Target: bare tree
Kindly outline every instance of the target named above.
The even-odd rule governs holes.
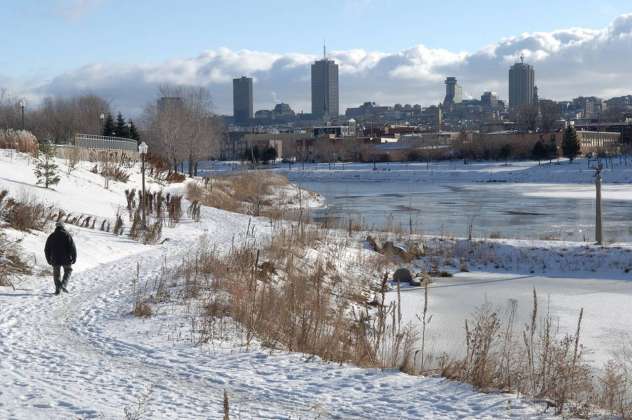
[[[157,153],[167,159],[176,171],[179,164],[186,160],[189,164],[188,170],[190,177],[197,174],[197,164],[200,160],[207,159],[218,152],[222,131],[221,121],[212,113],[212,99],[208,89],[201,87],[177,86],[160,86],[159,91],[160,98],[157,103],[151,103],[146,108],[143,122],[148,140]]]
[[[535,131],[537,124],[538,113],[538,109],[537,105],[523,105],[518,109],[516,117],[518,124],[528,131]]]
[[[38,108],[28,113],[27,126],[38,138],[46,138],[56,143],[65,143],[71,141],[75,134],[79,133],[92,134],[101,134],[101,124],[100,115],[110,113],[110,107],[107,101],[95,95],[82,95],[82,96],[66,98],[54,97],[45,98]]]
[[[554,101],[550,100],[540,100],[540,105],[541,125],[543,132],[548,132],[552,131],[555,127],[555,123],[560,119],[561,113],[560,107],[558,103]]]
[[[6,89],[0,87],[0,129],[17,129],[21,128],[20,114],[19,103],[19,99],[10,95]]]

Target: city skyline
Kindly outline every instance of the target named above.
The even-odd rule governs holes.
[[[599,96],[604,98],[632,93],[632,84],[628,76],[632,71],[632,64],[628,58],[632,52],[632,13],[616,17],[607,26],[578,28],[571,21],[559,26],[570,28],[541,32],[523,32],[518,27],[513,35],[467,51],[453,50],[427,46],[439,43],[437,39],[421,40],[425,43],[388,51],[365,49],[339,49],[340,45],[348,45],[348,40],[328,39],[329,57],[339,65],[340,112],[368,101],[384,104],[406,103],[427,106],[442,102],[445,95],[444,79],[449,76],[456,77],[463,90],[463,99],[478,98],[486,91],[496,91],[499,99],[508,100],[507,69],[523,55],[528,63],[536,68],[540,98],[568,100],[578,96]],[[158,86],[169,83],[207,86],[213,95],[215,112],[232,115],[232,79],[245,75],[253,78],[255,109],[271,109],[279,102],[287,103],[297,112],[311,112],[310,65],[319,58],[319,43],[305,39],[303,50],[308,49],[314,53],[294,52],[275,52],[275,47],[266,50],[217,48],[186,56],[148,63],[143,56],[119,61],[115,58],[85,63],[57,72],[55,62],[48,66],[54,72],[44,77],[30,76],[28,71],[11,71],[13,64],[0,68],[0,86],[10,94],[25,98],[29,106],[33,106],[44,97],[52,95],[66,96],[84,93],[95,93],[109,100],[113,107],[131,115],[139,115],[146,103],[156,99]]]

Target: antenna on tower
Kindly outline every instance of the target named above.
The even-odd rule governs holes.
[[[325,59],[327,58],[326,53],[326,44],[324,39],[323,42],[323,58]]]
[[[524,55],[521,53],[520,59],[522,64],[524,64]]]

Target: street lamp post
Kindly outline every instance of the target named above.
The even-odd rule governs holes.
[[[25,104],[24,100],[20,100],[19,103],[19,105],[21,109],[21,116],[22,130],[25,130],[25,119],[24,114]]]
[[[103,135],[103,129],[104,125],[105,115],[104,113],[101,113],[99,117],[100,121],[100,135]]]
[[[148,151],[148,145],[143,141],[138,147],[139,152],[141,159],[142,184],[142,198],[141,202],[142,210],[142,226],[143,230],[146,230],[146,201],[145,178],[145,161],[146,155]]]

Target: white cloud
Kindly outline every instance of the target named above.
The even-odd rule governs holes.
[[[58,0],[57,13],[63,17],[68,20],[77,20],[89,13],[97,7],[103,0]]]
[[[456,76],[469,94],[476,97],[486,90],[494,90],[506,98],[508,66],[522,56],[534,65],[541,97],[566,99],[581,95],[600,95],[607,96],[631,93],[632,55],[632,14],[619,16],[606,28],[600,30],[575,28],[547,32],[525,33],[501,40],[472,53],[455,52],[418,45],[402,51],[389,53],[357,49],[327,53],[340,65],[340,92],[342,109],[370,100],[385,104],[410,103],[433,104],[442,100],[444,91],[443,80],[447,75]],[[88,91],[103,95],[113,101],[113,106],[132,112],[139,111],[146,102],[155,98],[157,86],[164,83],[204,85],[211,89],[218,112],[230,113],[232,104],[231,78],[247,75],[255,77],[255,109],[272,108],[275,98],[281,98],[297,111],[310,112],[310,64],[318,56],[302,54],[281,54],[269,52],[220,48],[186,59],[175,59],[152,65],[117,65],[91,64],[58,76],[25,93],[43,96],[52,94],[69,95]],[[93,3],[86,0],[74,3]]]

